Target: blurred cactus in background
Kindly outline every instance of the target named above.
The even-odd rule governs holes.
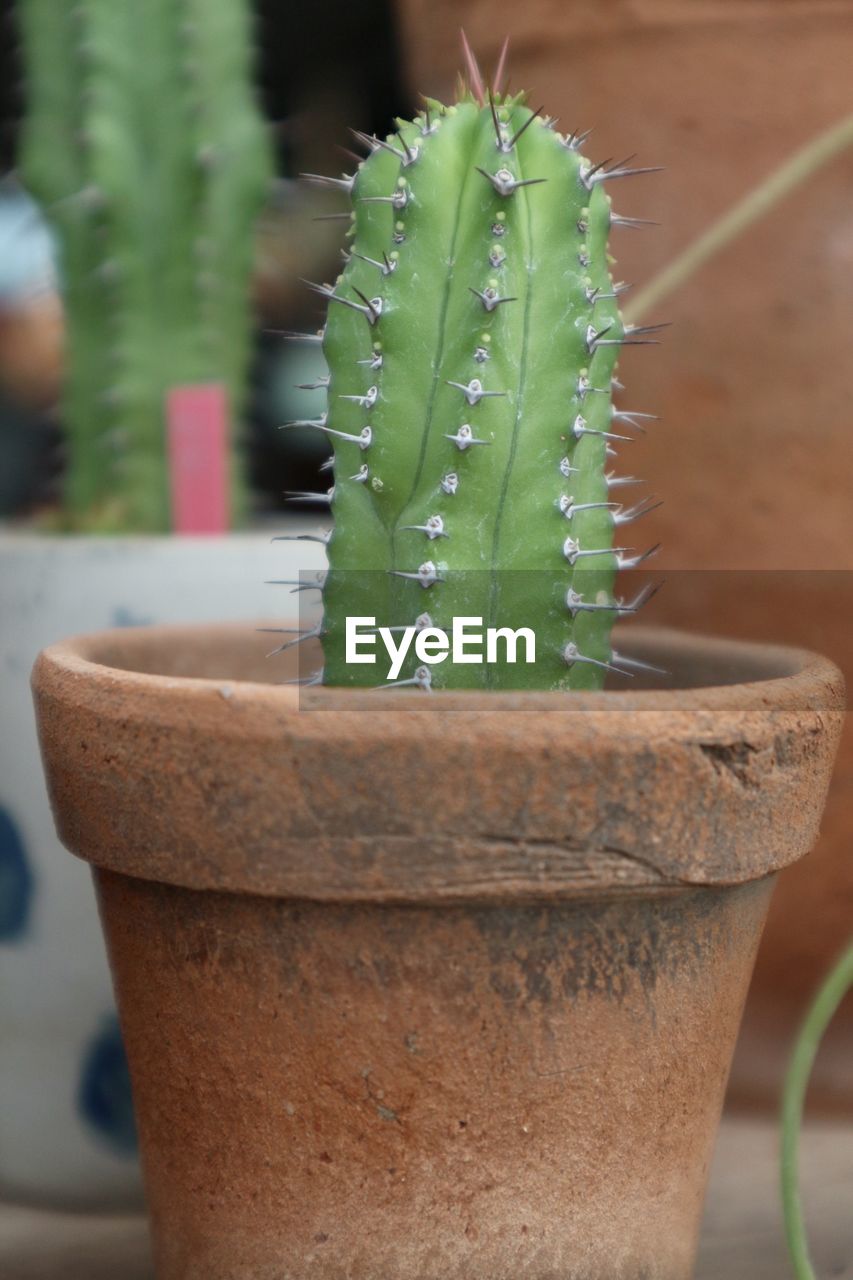
[[[165,531],[171,526],[165,410],[167,393],[176,386],[214,382],[224,385],[232,422],[242,411],[251,332],[249,281],[253,252],[253,224],[272,178],[271,151],[251,87],[251,25],[243,0],[19,0],[28,104],[19,159],[23,180],[42,205],[58,236],[67,328],[64,410],[70,453],[65,499],[68,526],[97,531]],[[232,520],[245,506],[241,465],[231,458]]]

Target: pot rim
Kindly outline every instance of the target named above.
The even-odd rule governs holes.
[[[619,645],[639,656],[661,655],[680,669],[717,671],[721,683],[704,687],[572,693],[454,691],[435,694],[274,686],[251,680],[173,674],[211,668],[211,654],[236,662],[252,634],[244,624],[126,629],[73,638],[41,653],[33,677],[43,756],[60,836],[73,852],[114,871],[193,887],[326,900],[415,901],[616,892],[744,882],[770,874],[806,853],[815,841],[844,712],[844,679],[832,662],[804,650],[691,636],[661,629],[631,628]],[[136,660],[172,674],[125,668]]]
[[[252,699],[280,701],[288,710],[335,710],[339,702],[360,710],[387,706],[387,695],[415,700],[421,712],[443,712],[449,708],[471,711],[473,702],[485,697],[499,709],[521,711],[528,701],[537,712],[568,697],[575,711],[599,711],[608,703],[625,710],[701,709],[745,704],[812,705],[816,683],[838,686],[844,702],[844,676],[831,660],[805,648],[689,633],[677,628],[637,626],[620,635],[620,647],[633,657],[700,658],[705,662],[740,666],[739,678],[685,686],[639,688],[623,684],[600,691],[437,690],[426,700],[417,690],[387,690],[381,700],[373,689],[329,687],[299,688],[279,682],[145,671],[103,660],[119,639],[123,648],[143,652],[154,633],[177,644],[186,638],[218,633],[247,636],[259,631],[259,624],[231,622],[214,624],[184,623],[113,628],[73,636],[46,647],[35,662],[33,679],[42,661],[108,688],[115,681],[149,691],[165,686],[183,691],[221,690],[224,683]],[[279,618],[269,625],[287,625]],[[830,695],[830,705],[839,701]]]

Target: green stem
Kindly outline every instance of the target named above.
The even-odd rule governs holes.
[[[810,1261],[798,1181],[798,1148],[804,1101],[813,1064],[823,1036],[846,993],[853,987],[853,943],[841,956],[819,990],[800,1030],[785,1081],[782,1109],[781,1189],[786,1238],[796,1280],[817,1280]]]
[[[811,140],[713,224],[643,288],[624,309],[625,321],[635,322],[678,289],[710,259],[726,247],[751,225],[759,220],[786,196],[837,155],[853,145],[853,114]]]

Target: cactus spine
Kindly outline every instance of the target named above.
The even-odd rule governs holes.
[[[43,0],[22,0],[19,6],[29,103],[20,159],[24,180],[43,205],[58,235],[68,331],[65,409],[70,451],[65,507],[71,527],[147,531],[168,530],[170,519],[164,412],[165,393],[175,385],[220,380],[226,387],[232,419],[242,408],[250,335],[248,288],[252,251],[252,226],[270,177],[270,157],[264,128],[250,94],[250,22],[242,0]],[[232,462],[232,506],[242,504],[240,468]]]
[[[400,676],[426,687],[509,687],[587,689],[600,687],[607,668],[625,669],[609,645],[613,619],[634,609],[613,598],[614,574],[642,558],[614,545],[614,531],[649,508],[623,509],[607,459],[633,416],[614,410],[611,393],[616,356],[623,343],[647,341],[646,331],[622,326],[606,247],[614,216],[604,183],[637,170],[591,165],[580,153],[581,138],[562,135],[517,97],[484,98],[474,90],[449,108],[429,100],[423,113],[384,140],[366,139],[370,153],[353,178],[340,180],[352,199],[352,223],[345,269],[332,288],[320,288],[330,300],[323,345],[330,371],[327,413],[314,424],[331,437],[335,447],[334,522],[323,601],[324,683],[377,684],[377,667],[347,665],[343,657],[345,617],[374,615],[383,626],[432,625],[450,631],[454,616],[482,617],[485,626],[534,629],[537,664],[418,665],[412,656]]]

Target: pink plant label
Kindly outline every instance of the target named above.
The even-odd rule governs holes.
[[[228,446],[228,417],[226,389],[220,382],[179,386],[170,390],[167,396],[166,410],[173,532],[180,534],[219,534],[228,530],[229,523]]]

